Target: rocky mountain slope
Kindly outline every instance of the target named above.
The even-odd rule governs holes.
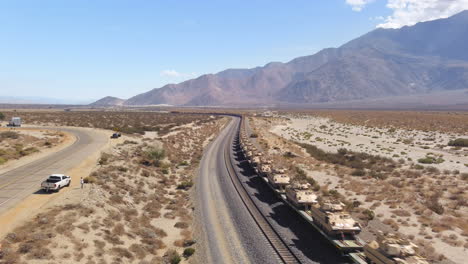
[[[91,106],[98,107],[115,106],[119,106],[124,104],[125,100],[124,99],[116,98],[118,97],[107,96],[89,105]]]
[[[420,23],[413,26],[396,29],[376,29],[337,48],[325,49],[313,55],[298,58],[286,63],[276,62],[252,69],[230,69],[214,74],[209,74],[177,84],[170,84],[133,97],[125,101],[124,105],[148,105],[161,104],[199,106],[242,106],[310,104],[320,102],[334,102],[393,96],[402,96],[454,90],[468,88],[468,51],[465,46],[468,41],[468,10],[448,18]]]

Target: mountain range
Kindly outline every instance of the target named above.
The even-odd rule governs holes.
[[[269,63],[264,66],[250,69],[230,69],[214,74],[208,74],[177,84],[170,84],[135,96],[123,102],[116,100],[119,104],[132,106],[166,104],[180,106],[245,106],[278,105],[303,105],[399,96],[408,96],[464,89],[468,89],[468,11],[464,11],[448,18],[419,23],[413,26],[407,26],[397,29],[376,29],[337,48],[329,48],[312,55],[294,59],[286,63],[276,62]]]

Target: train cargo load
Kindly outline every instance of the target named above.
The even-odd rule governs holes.
[[[370,263],[379,264],[430,264],[427,260],[417,254],[418,248],[415,244],[405,239],[400,238],[394,234],[385,234],[380,231],[377,235],[377,240],[370,243],[364,246],[364,251],[366,258]]]

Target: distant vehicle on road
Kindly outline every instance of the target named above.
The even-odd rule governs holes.
[[[11,121],[6,125],[9,127],[21,127],[21,118],[19,117],[12,117]]]
[[[121,137],[121,134],[119,133],[113,133],[111,137],[112,138],[117,138]]]
[[[68,176],[61,174],[51,174],[48,179],[41,183],[41,189],[47,192],[52,191],[59,191],[61,188],[69,186],[71,182],[71,178]]]

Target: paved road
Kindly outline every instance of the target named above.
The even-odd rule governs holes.
[[[239,118],[233,118],[233,120],[207,148],[200,164],[199,176],[197,180],[198,212],[200,219],[199,219],[206,251],[203,255],[207,258],[202,260],[205,263],[281,263],[277,255],[263,235],[240,199],[228,174],[224,157],[224,151],[227,144],[231,144],[231,139],[239,122]]]
[[[42,158],[2,174],[0,174],[0,215],[27,197],[34,193],[38,193],[40,182],[53,173],[64,173],[68,170],[78,165],[90,155],[103,146],[107,141],[107,137],[101,133],[90,130],[82,129],[67,128],[59,130],[71,133],[77,138],[76,142],[66,148]]]

